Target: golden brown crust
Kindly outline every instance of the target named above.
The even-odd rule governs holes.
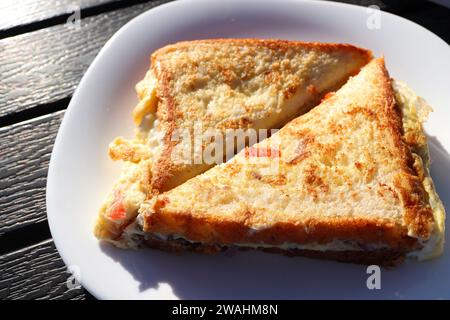
[[[396,147],[391,151],[396,153],[395,156],[400,159],[401,163],[402,171],[395,179],[394,184],[399,192],[401,199],[406,210],[404,216],[405,222],[409,227],[409,232],[421,238],[429,238],[432,231],[433,217],[433,213],[428,201],[426,193],[418,174],[414,168],[414,160],[412,156],[412,152],[414,145],[408,146],[403,134],[404,132],[403,128],[401,111],[396,103],[391,81],[388,72],[384,66],[384,59],[380,58],[378,63],[383,67],[378,68],[378,72],[383,73],[379,76],[385,78],[383,90],[386,92],[386,100],[384,109],[382,109],[384,117],[383,121],[387,125]]]
[[[196,44],[233,44],[257,46],[261,46],[269,48],[273,50],[288,50],[294,46],[298,46],[314,48],[319,48],[325,51],[332,51],[338,49],[343,49],[352,52],[356,51],[363,56],[365,56],[366,61],[370,61],[372,58],[372,52],[368,50],[349,44],[333,43],[307,42],[286,40],[274,39],[265,39],[243,38],[238,39],[222,38],[216,38],[214,39],[195,40],[189,41],[184,41],[169,45],[159,49],[152,54],[151,59],[152,64],[156,63],[158,56],[166,54],[167,52],[177,50],[183,47],[192,46]]]
[[[312,218],[307,221],[299,221],[295,223],[279,222],[261,230],[255,230],[248,226],[246,221],[252,216],[252,212],[243,212],[240,220],[235,219],[231,221],[212,215],[205,217],[196,217],[192,212],[167,214],[163,210],[165,203],[160,203],[152,215],[146,220],[146,229],[163,234],[181,234],[186,239],[207,244],[218,244],[231,245],[235,243],[261,243],[273,245],[279,245],[285,243],[314,243],[325,244],[336,239],[350,239],[369,244],[384,244],[395,250],[413,250],[419,247],[417,239],[407,236],[408,229],[404,226],[396,225],[388,220],[378,220],[342,218],[330,218],[324,219]]]
[[[170,88],[168,84],[172,76],[168,70],[163,70],[161,65],[153,61],[151,65],[156,65],[156,73],[159,80],[160,99],[164,102],[165,108],[158,108],[158,117],[167,123],[167,129],[163,138],[163,148],[162,155],[154,165],[154,172],[159,172],[160,174],[154,177],[151,182],[153,195],[166,190],[165,181],[168,180],[173,173],[173,163],[169,160],[176,141],[172,141],[172,135],[176,127],[175,118],[175,105],[174,100],[170,92]],[[152,61],[157,58],[152,57]]]

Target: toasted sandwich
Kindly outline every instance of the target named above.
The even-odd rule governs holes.
[[[195,158],[204,151],[205,145],[201,145],[199,149],[184,153],[184,148],[194,146],[194,130],[197,123],[202,126],[198,134],[202,134],[211,128],[224,130],[241,128],[264,129],[279,128],[297,116],[306,112],[317,103],[324,94],[343,85],[350,76],[355,74],[373,57],[369,51],[349,45],[295,42],[291,41],[243,39],[216,39],[210,40],[183,42],[167,46],[155,52],[151,58],[151,68],[147,77],[146,95],[148,101],[134,112],[135,120],[138,124],[146,112],[156,111],[156,118],[160,121],[158,129],[163,137],[152,170],[152,189],[158,193],[171,189],[213,166],[202,161],[195,163]],[[182,129],[186,129],[188,134],[175,137]]]
[[[382,58],[373,60],[334,94],[330,94],[316,107],[306,114],[294,119],[272,136],[252,146],[247,147],[226,163],[217,166],[169,191],[152,197],[141,206],[136,222],[127,227],[122,238],[123,246],[134,247],[143,245],[163,249],[181,251],[217,252],[232,247],[261,250],[286,254],[366,264],[395,265],[407,258],[427,259],[440,255],[443,249],[445,211],[430,178],[427,141],[421,124],[430,109],[405,86],[391,81]]]
[[[135,139],[129,140],[119,137],[110,144],[109,153],[113,160],[123,160],[129,164],[102,206],[94,232],[98,238],[113,240],[119,238],[124,227],[133,221],[137,214],[137,208],[142,199],[171,189],[234,155],[250,142],[246,140],[236,143],[226,143],[220,161],[205,161],[201,156],[205,150],[206,142],[202,141],[196,146],[195,136],[203,136],[210,129],[218,130],[220,134],[232,129],[276,129],[316,105],[325,94],[340,87],[352,75],[356,74],[372,57],[371,52],[354,46],[342,44],[308,43],[276,40],[234,39],[207,40],[183,42],[161,48],[152,54],[150,68],[145,77],[136,87],[139,101],[133,112],[133,118],[139,129]]]

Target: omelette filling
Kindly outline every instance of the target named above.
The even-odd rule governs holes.
[[[106,240],[114,240],[120,237],[124,228],[136,218],[140,206],[146,199],[150,191],[151,172],[152,162],[161,140],[161,135],[158,130],[159,123],[155,116],[157,104],[156,91],[156,81],[152,72],[148,72],[143,80],[136,85],[136,90],[139,102],[133,111],[133,119],[136,125],[135,137],[129,140],[119,136],[110,143],[108,151],[109,156],[113,161],[122,160],[123,164],[121,175],[112,188],[100,210],[94,232],[98,238]]]
[[[398,105],[402,112],[404,136],[412,151],[415,162],[414,166],[421,177],[425,191],[428,193],[429,202],[434,215],[434,223],[432,235],[429,239],[419,239],[420,248],[416,251],[408,253],[407,257],[422,260],[430,259],[441,254],[443,249],[444,235],[444,225],[445,213],[443,205],[436,192],[429,171],[429,155],[426,137],[423,130],[422,124],[427,118],[432,109],[423,99],[419,97],[408,87],[404,84],[393,80],[393,88]],[[320,251],[372,251],[384,249],[390,249],[388,245],[382,243],[376,244],[363,244],[350,240],[336,239],[326,244],[314,243],[301,244],[295,243],[284,243],[280,245],[241,243],[232,244],[238,247],[261,248],[276,248],[286,250],[294,249]],[[122,237],[116,244],[121,247],[132,248],[138,248],[147,240],[152,239],[160,241],[174,241],[184,244],[199,244],[177,234],[165,235],[157,233],[147,233],[142,231],[144,223],[142,214],[140,214],[135,221],[126,228]]]
[[[444,244],[445,218],[445,209],[435,189],[430,173],[430,162],[429,151],[427,141],[422,125],[426,120],[432,109],[423,98],[418,96],[404,83],[397,81],[393,81],[393,86],[396,99],[402,111],[403,117],[404,138],[411,148],[415,162],[414,167],[422,179],[423,186],[428,195],[429,203],[433,212],[434,220],[434,224],[432,234],[429,239],[418,239],[422,247],[419,250],[408,253],[408,257],[420,260],[426,260],[438,256],[442,253]]]

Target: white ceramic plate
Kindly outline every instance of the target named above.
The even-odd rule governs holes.
[[[368,290],[366,284],[366,268],[362,266],[281,256],[256,252],[243,252],[230,255],[205,256],[196,254],[175,255],[154,250],[125,251],[101,244],[91,235],[98,208],[120,170],[119,166],[108,159],[106,150],[109,142],[118,135],[132,136],[132,123],[130,113],[136,102],[134,84],[143,77],[148,67],[150,53],[161,46],[181,40],[226,37],[248,37],[349,43],[372,49],[376,55],[385,55],[388,68],[392,76],[407,83],[420,95],[426,98],[435,110],[426,125],[433,160],[432,172],[438,191],[446,206],[450,209],[450,189],[447,176],[450,171],[450,135],[448,122],[450,118],[450,47],[429,31],[405,19],[386,13],[381,13],[379,30],[368,28],[366,24],[377,27],[377,13],[360,7],[323,1],[253,0],[196,1],[184,0],[163,5],[142,14],[121,28],[102,49],[80,83],[71,101],[58,134],[51,159],[47,188],[48,218],[55,243],[65,263],[74,270],[84,287],[98,298],[144,298],[149,299],[284,298],[288,299],[309,298],[450,298],[450,244],[446,248],[444,256],[434,261],[425,263],[409,263],[390,271],[383,270],[381,276],[381,290]]]

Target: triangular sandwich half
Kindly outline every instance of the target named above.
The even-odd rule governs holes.
[[[195,135],[202,136],[210,129],[218,130],[221,134],[230,129],[268,129],[279,128],[295,117],[305,112],[318,103],[324,94],[339,87],[352,75],[356,74],[372,57],[370,51],[344,44],[309,43],[277,40],[231,39],[207,40],[183,42],[161,48],[151,55],[151,66],[145,78],[136,87],[140,101],[133,113],[134,121],[141,129],[137,138],[131,141],[119,137],[110,145],[110,154],[113,159],[121,159],[132,163],[116,184],[101,209],[95,230],[95,235],[101,239],[114,239],[120,236],[122,229],[134,219],[137,213],[136,208],[146,195],[159,193],[171,189],[222,161],[206,161],[201,156],[205,148],[205,142],[196,143]],[[223,150],[224,157],[233,155],[243,147],[245,143],[230,144],[232,149]],[[141,170],[141,178],[135,178]],[[146,181],[144,176],[151,180]]]
[[[337,89],[347,81],[348,77],[357,73],[372,57],[369,51],[345,44],[310,43],[275,40],[233,39],[214,39],[207,40],[183,42],[167,46],[155,52],[151,58],[151,67],[147,79],[146,95],[151,100],[134,111],[135,119],[138,124],[145,111],[156,111],[156,118],[160,121],[157,129],[161,134],[162,140],[152,170],[152,189],[157,192],[167,191],[213,166],[203,161],[195,161],[204,149],[204,144],[195,149],[194,134],[195,125],[202,134],[211,128],[221,130],[243,128],[266,129],[279,128],[297,116],[307,111],[319,102],[324,93]],[[185,154],[186,147],[193,152]]]
[[[140,241],[150,246],[175,250],[216,251],[229,247],[254,248],[282,253],[360,263],[391,265],[407,257],[430,258],[442,253],[445,211],[434,189],[429,170],[428,149],[420,118],[423,112],[417,104],[410,103],[407,90],[394,90],[382,59],[375,59],[334,94],[330,95],[318,106],[306,114],[295,119],[269,138],[242,151],[227,163],[221,164],[173,189],[150,199],[142,206],[136,224],[127,228],[125,241],[132,245]]]

